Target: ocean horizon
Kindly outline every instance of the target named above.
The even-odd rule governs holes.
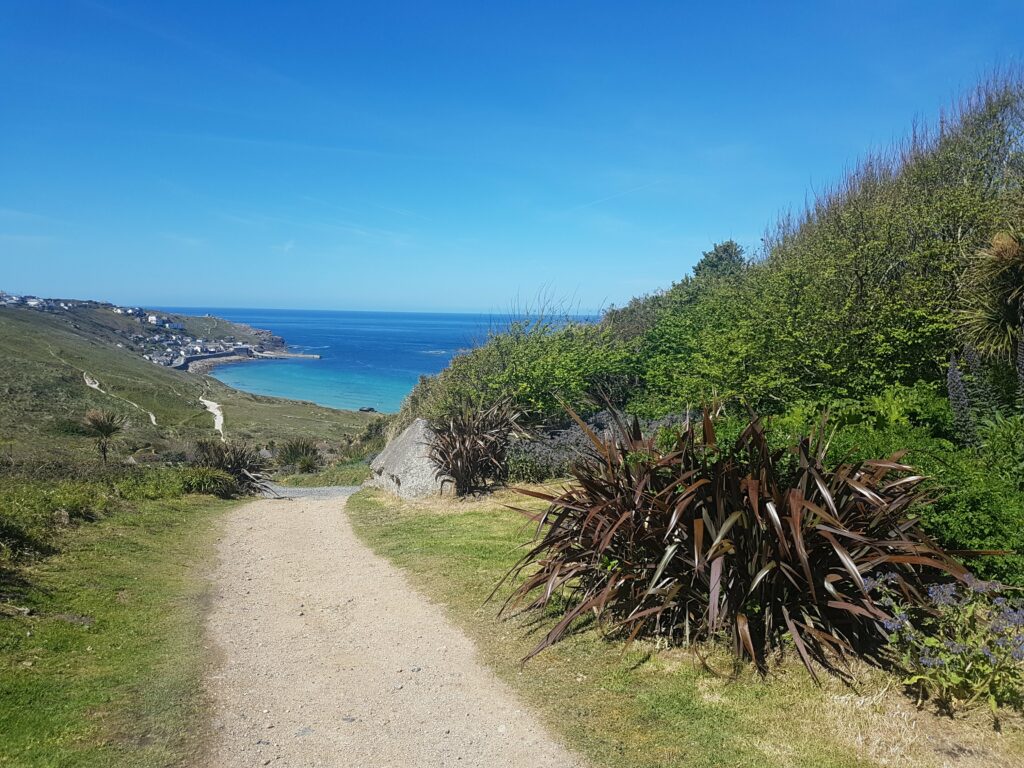
[[[435,374],[443,370],[457,353],[483,343],[491,332],[507,328],[513,317],[478,313],[400,312],[200,307],[158,307],[163,311],[193,315],[209,314],[270,331],[284,338],[290,351],[321,355],[320,359],[278,359],[218,365],[209,372],[211,376],[241,391],[313,402],[323,406],[353,410],[368,407],[384,413],[395,413],[421,376]]]

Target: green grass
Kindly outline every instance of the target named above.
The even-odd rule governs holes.
[[[275,480],[285,486],[298,487],[353,486],[362,484],[369,476],[371,471],[369,465],[361,461],[353,461],[351,462],[340,462],[327,467],[316,473],[298,474],[277,478]]]
[[[0,617],[0,766],[138,767],[178,765],[187,761],[197,748],[201,723],[202,616],[206,582],[203,574],[212,551],[216,519],[231,504],[197,496],[184,499],[142,502],[132,511],[121,511],[99,521],[68,530],[60,543],[61,553],[7,575],[1,588],[8,598],[0,607],[15,615]],[[21,615],[15,608],[29,609],[30,615]]]
[[[799,666],[788,662],[777,667],[768,681],[759,681],[747,667],[734,673],[728,656],[711,650],[711,663],[722,675],[706,672],[694,655],[680,650],[659,651],[641,643],[624,653],[621,644],[603,639],[594,628],[579,632],[521,667],[519,661],[553,622],[550,616],[531,626],[524,620],[501,621],[496,618],[498,604],[485,602],[493,586],[519,556],[518,545],[531,536],[523,517],[502,505],[515,499],[509,494],[476,502],[401,502],[369,489],[352,496],[347,509],[359,537],[407,572],[415,586],[444,605],[476,643],[483,659],[544,715],[552,729],[599,766],[647,768],[680,765],[693,767],[782,765],[812,768],[875,766],[897,754],[905,766],[941,765],[946,758],[939,749],[973,749],[980,762],[967,758],[958,765],[1014,765],[1024,757],[1024,741],[1019,730],[999,738],[985,725],[951,723],[914,710],[899,693],[881,691],[886,680],[876,671],[860,670],[864,683],[854,691],[832,681],[817,689]]]

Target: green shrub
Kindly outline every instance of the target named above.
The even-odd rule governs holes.
[[[308,474],[316,472],[322,464],[322,460],[317,456],[309,455],[305,455],[298,458],[294,465],[297,472],[301,474]]]
[[[177,470],[168,468],[148,468],[129,472],[124,477],[114,482],[113,487],[116,493],[123,499],[134,501],[179,498],[184,492],[180,475]]]
[[[287,440],[278,447],[276,453],[276,460],[279,465],[295,467],[299,473],[315,472],[323,463],[322,456],[313,439],[300,437]]]
[[[979,424],[980,452],[983,463],[1008,482],[1015,485],[1019,490],[1024,491],[1024,414],[1008,415],[995,411]]]
[[[212,440],[201,440],[196,442],[193,448],[191,459],[192,466],[210,468],[220,470],[231,476],[235,484],[237,493],[244,495],[259,495],[267,490],[268,482],[265,472],[266,466],[257,449],[243,443],[223,442]]]
[[[182,487],[185,493],[213,495],[222,498],[230,498],[236,494],[237,487],[233,476],[224,470],[202,466],[183,468],[180,472],[180,476]]]
[[[526,450],[520,446],[514,446],[508,453],[506,459],[507,478],[510,483],[538,483],[553,477],[550,467],[543,462],[537,455]]]

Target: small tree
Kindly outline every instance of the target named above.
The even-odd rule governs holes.
[[[86,429],[96,439],[97,447],[105,465],[107,462],[110,445],[114,437],[121,432],[128,418],[123,415],[103,410],[89,410],[85,415],[83,422]]]
[[[703,252],[701,260],[693,268],[694,278],[715,277],[727,277],[737,275],[746,268],[746,261],[743,248],[733,240],[728,240],[724,242],[715,244],[709,252]]]

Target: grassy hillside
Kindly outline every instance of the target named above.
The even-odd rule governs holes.
[[[125,340],[120,330],[138,331],[138,322],[103,309],[89,306],[62,313],[47,313],[24,308],[0,307],[0,440],[15,449],[92,450],[91,440],[78,434],[78,422],[89,407],[121,411],[130,417],[124,441],[128,448],[162,447],[172,443],[213,435],[213,418],[200,402],[202,397],[222,405],[227,436],[263,442],[301,435],[337,442],[356,434],[372,419],[368,415],[325,408],[308,403],[252,395],[234,390],[209,377],[150,364],[135,351],[116,346]],[[210,338],[215,325],[226,321],[195,317],[195,333],[205,332]],[[245,327],[229,324],[223,329],[244,340]],[[86,386],[86,374],[97,381],[104,394]],[[153,426],[149,413],[157,420]]]

